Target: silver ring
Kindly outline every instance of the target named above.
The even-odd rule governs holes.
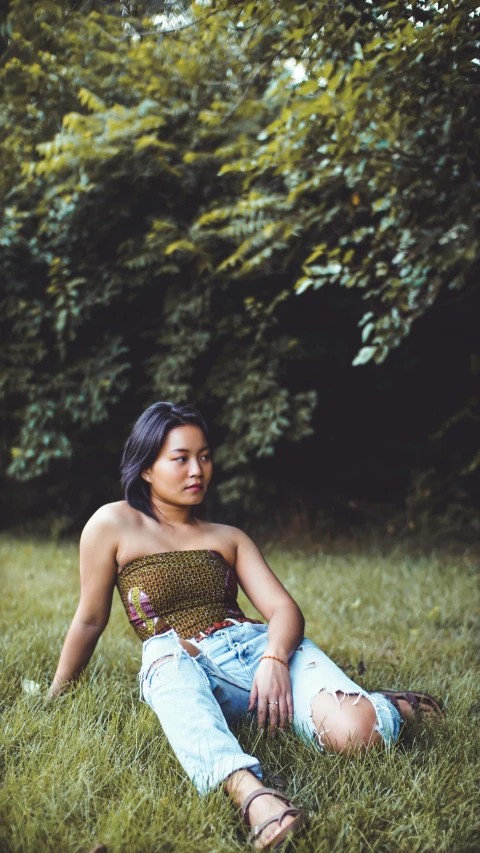
[[[277,701],[272,701],[274,702],[269,702],[268,705],[277,705],[280,703]]]

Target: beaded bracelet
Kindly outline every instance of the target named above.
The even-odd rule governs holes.
[[[265,655],[260,658],[260,661],[266,658],[267,658],[273,659],[280,662],[284,665],[290,670],[290,667],[288,663],[277,657],[270,655]]]

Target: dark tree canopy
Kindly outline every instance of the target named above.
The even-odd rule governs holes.
[[[298,442],[310,434],[319,388],[314,376],[302,376],[302,364],[312,356],[311,346],[290,320],[305,305],[321,311],[321,287],[337,289],[335,321],[338,337],[348,310],[340,289],[351,290],[351,305],[364,301],[354,365],[383,362],[431,307],[457,298],[474,299],[478,283],[479,156],[477,11],[473,2],[428,3],[380,2],[140,3],[120,4],[13,1],[2,19],[0,221],[2,263],[1,412],[6,429],[2,447],[4,466],[17,481],[51,476],[58,494],[91,481],[107,453],[115,460],[130,425],[141,409],[157,398],[194,403],[216,422],[223,500],[246,499],[255,486],[255,460],[272,456],[280,442]],[[475,469],[480,458],[472,441],[463,458],[464,471]],[[476,395],[463,406],[463,414],[475,415]]]

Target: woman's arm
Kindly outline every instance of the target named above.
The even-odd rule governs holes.
[[[269,643],[268,654],[273,654],[288,660],[302,640],[305,622],[299,607],[269,567],[258,548],[248,536],[241,531],[237,531],[237,556],[235,570],[240,585],[249,599],[258,611],[269,623],[268,634]]]
[[[239,583],[246,595],[259,612],[268,622],[268,644],[264,654],[272,657],[262,660],[256,673],[250,697],[249,710],[257,703],[258,709],[258,722],[260,729],[265,727],[267,712],[270,719],[270,730],[273,735],[277,724],[280,729],[284,728],[286,719],[293,720],[293,703],[290,684],[289,671],[285,665],[302,640],[304,632],[304,618],[298,606],[269,567],[257,547],[247,535],[237,530],[237,556],[235,569]],[[272,658],[280,658],[283,663]],[[276,719],[276,710],[280,713]]]
[[[50,696],[58,695],[69,683],[74,681],[88,664],[100,636],[108,622],[117,570],[115,558],[118,544],[117,527],[110,507],[106,506],[97,511],[84,528],[80,542],[80,570],[81,590],[80,601],[63,645],[56,673],[49,691]]]

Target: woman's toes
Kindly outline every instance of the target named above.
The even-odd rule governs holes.
[[[280,800],[274,795],[266,795],[258,798],[251,805],[249,818],[251,826],[258,826],[266,820],[279,815],[287,807],[286,803]],[[275,821],[267,825],[254,842],[255,849],[261,850],[267,845],[296,818],[291,815],[286,815],[281,822]]]
[[[414,711],[410,704],[405,700],[397,699],[401,716],[404,720],[415,715]],[[435,714],[435,710],[431,705],[427,704],[420,703],[420,711],[424,714]]]
[[[293,816],[287,814],[280,824],[278,822],[274,821],[263,830],[255,842],[255,847],[260,850],[265,848],[264,847],[268,844],[288,825],[294,820]]]
[[[414,715],[414,712],[410,704],[405,700],[397,699],[400,712],[401,715],[404,720]]]

